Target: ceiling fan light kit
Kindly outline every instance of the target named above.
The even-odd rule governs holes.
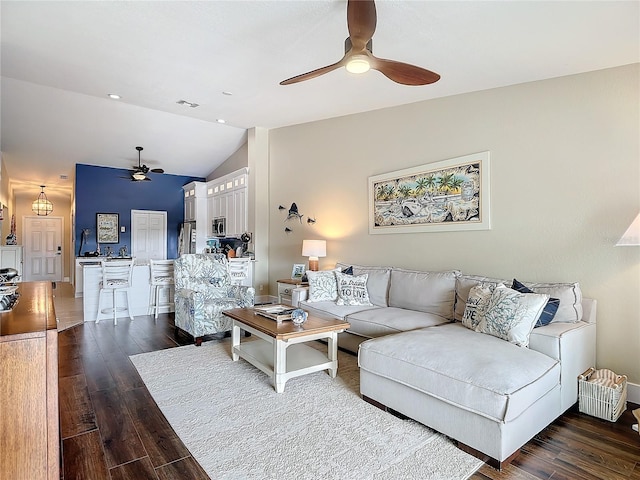
[[[365,73],[371,69],[370,65],[367,57],[363,55],[353,55],[347,63],[345,67],[348,72],[355,74],[360,74]]]
[[[288,85],[315,78],[344,66],[348,72],[357,74],[364,73],[372,69],[377,70],[394,82],[405,85],[425,85],[433,83],[440,79],[440,75],[420,67],[400,62],[375,57],[372,52],[372,38],[376,28],[377,14],[374,0],[347,0],[347,23],[349,35],[345,42],[345,54],[341,60],[335,63],[282,81],[279,85]]]

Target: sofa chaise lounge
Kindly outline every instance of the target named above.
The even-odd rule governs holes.
[[[512,459],[523,445],[575,403],[578,395],[578,375],[595,364],[596,300],[583,298],[578,283],[526,284],[539,295],[545,295],[544,310],[553,302],[558,310],[550,324],[533,328],[533,322],[526,330],[526,346],[470,328],[465,314],[474,306],[469,295],[473,288],[494,290],[497,286],[512,286],[511,280],[465,275],[458,271],[424,272],[397,268],[338,264],[336,271],[311,273],[309,288],[296,288],[293,293],[293,302],[318,317],[345,319],[351,327],[339,337],[339,346],[358,354],[360,370],[360,388],[363,398],[380,407],[416,420],[454,439],[460,447],[499,469]],[[369,305],[355,305],[321,295],[314,299],[315,276],[345,278],[341,272],[349,269],[360,282],[366,276],[366,294]],[[339,280],[335,291],[341,290]]]

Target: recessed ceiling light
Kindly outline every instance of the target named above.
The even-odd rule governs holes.
[[[108,97],[115,100],[121,99],[121,97],[120,95],[111,93],[112,94],[108,94]]]
[[[217,119],[217,121],[216,119],[217,123],[224,124],[226,123],[226,120],[222,119]]]
[[[227,91],[223,91],[222,94],[227,96],[231,96],[234,94],[231,92]]]

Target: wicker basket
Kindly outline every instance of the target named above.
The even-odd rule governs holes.
[[[606,369],[597,370],[592,367],[578,377],[579,385],[579,411],[608,421],[615,422],[626,409],[627,391],[627,375],[617,375],[610,370]],[[593,381],[597,379],[601,380],[598,384]]]

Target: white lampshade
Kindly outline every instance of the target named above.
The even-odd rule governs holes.
[[[302,256],[309,257],[309,269],[313,271],[318,271],[318,258],[326,256],[326,240],[303,240],[302,252]]]
[[[640,212],[616,244],[616,246],[640,246]]]
[[[311,257],[326,257],[326,240],[303,240],[302,252],[302,256]]]

